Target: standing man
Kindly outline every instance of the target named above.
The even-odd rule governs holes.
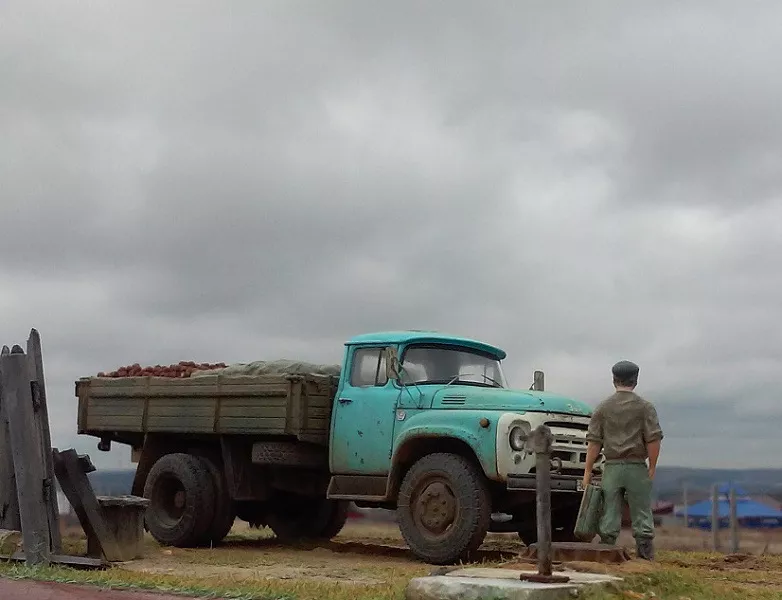
[[[638,558],[653,560],[654,523],[651,507],[651,490],[663,436],[655,407],[634,392],[638,379],[639,367],[630,361],[620,361],[613,366],[612,370],[615,393],[600,403],[592,414],[587,434],[588,447],[584,480],[584,490],[590,481],[594,464],[602,448],[605,460],[602,482],[604,506],[599,528],[601,541],[607,544],[615,544],[621,529],[622,501],[625,494],[628,502]]]

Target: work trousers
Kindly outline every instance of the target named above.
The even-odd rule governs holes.
[[[601,483],[604,505],[599,527],[601,542],[614,545],[620,533],[623,508],[623,498],[626,497],[628,503],[634,539],[639,540],[654,538],[654,524],[651,503],[652,482],[649,477],[647,464],[641,462],[618,462],[605,464]]]

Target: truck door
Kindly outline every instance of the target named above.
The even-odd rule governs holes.
[[[390,453],[393,441],[394,418],[398,392],[387,378],[382,346],[364,347],[350,347],[342,380],[334,405],[333,412],[330,449],[331,453],[331,470],[333,474],[387,475],[390,469]]]

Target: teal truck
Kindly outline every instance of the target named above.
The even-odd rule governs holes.
[[[395,510],[401,533],[414,554],[432,565],[468,560],[490,531],[516,532],[525,544],[535,542],[535,457],[528,450],[529,433],[543,423],[553,432],[552,469],[552,523],[554,540],[571,541],[580,500],[587,445],[585,437],[592,408],[576,400],[540,390],[510,389],[503,373],[504,350],[479,341],[429,332],[407,331],[359,335],[346,343],[341,367],[273,373],[238,374],[230,368],[179,379],[160,377],[88,377],[77,380],[78,432],[100,438],[99,449],[108,450],[113,442],[130,445],[136,468],[132,493],[151,499],[145,526],[161,544],[184,547],[218,543],[225,537],[237,517],[257,527],[269,526],[280,540],[329,539],[337,535],[345,524],[349,504]],[[594,469],[599,477],[601,458]]]

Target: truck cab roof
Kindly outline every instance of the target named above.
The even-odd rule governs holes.
[[[408,330],[406,331],[388,331],[362,334],[354,337],[347,341],[344,345],[385,344],[407,344],[411,343],[452,344],[474,349],[491,354],[498,360],[503,360],[506,356],[506,352],[498,347],[480,341],[433,331]]]

